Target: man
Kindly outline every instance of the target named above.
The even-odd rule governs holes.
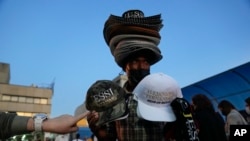
[[[245,104],[246,104],[243,116],[244,116],[244,117],[250,126],[250,97],[249,97],[245,99]]]
[[[218,105],[218,107],[222,114],[226,117],[225,130],[227,136],[229,139],[230,133],[230,125],[247,125],[247,123],[243,116],[242,116],[232,103],[226,100],[222,100]]]
[[[86,112],[74,117],[70,115],[63,115],[53,118],[49,119],[44,115],[40,114],[33,117],[35,118],[21,116],[11,113],[5,113],[1,112],[0,115],[0,139],[4,140],[14,135],[18,135],[21,134],[30,133],[34,131],[39,131],[55,133],[62,134],[78,131],[78,127],[76,125],[77,122],[88,115],[89,113],[90,112]]]
[[[116,62],[125,72],[128,78],[128,80],[123,87],[127,92],[132,92],[138,83],[146,76],[150,73],[150,66],[158,62],[162,57],[160,50],[158,47],[161,38],[159,32],[162,26],[161,15],[157,15],[148,17],[144,17],[144,13],[139,10],[130,10],[123,13],[122,17],[111,15],[106,22],[104,28],[104,37],[106,42],[110,48],[110,50],[115,59]],[[93,112],[87,117],[89,125],[92,131],[97,137],[99,141],[114,141],[117,139],[120,141],[159,141],[163,139],[163,129],[165,125],[165,122],[153,122],[141,119],[137,115],[136,111],[137,105],[137,101],[133,100],[132,95],[129,99],[129,114],[128,118],[111,122],[102,126],[96,126],[95,124],[98,119],[98,115],[97,112]]]

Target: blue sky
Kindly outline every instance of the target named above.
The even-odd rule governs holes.
[[[160,32],[162,38],[159,46],[163,55],[163,59],[158,63],[152,66],[151,72],[163,72],[175,78],[179,83],[181,87],[183,87],[250,61],[250,0],[211,0],[207,1],[195,0],[119,0],[111,0],[107,1],[101,0],[30,0],[0,0],[0,62],[9,63],[11,68],[11,84],[26,85],[36,84],[37,85],[44,85],[49,84],[55,81],[54,94],[52,101],[52,117],[62,114],[74,114],[75,108],[83,102],[85,98],[85,94],[90,85],[99,79],[114,79],[122,70],[117,66],[103,37],[103,32],[104,23],[111,13],[112,14],[121,16],[124,11],[131,9],[139,9],[144,11],[145,16],[150,16],[162,13],[162,17],[164,26]]]

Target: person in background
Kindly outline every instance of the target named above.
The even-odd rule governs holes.
[[[115,59],[115,60],[119,67],[126,73],[128,80],[122,87],[129,93],[131,93],[140,81],[146,76],[150,73],[150,67],[162,59],[162,56],[158,45],[160,41],[160,36],[159,31],[163,25],[162,26],[161,14],[149,17],[145,17],[143,12],[139,10],[130,10],[123,13],[122,17],[111,15],[106,22],[104,28],[104,37],[107,44],[110,48],[110,50]],[[98,139],[98,141],[116,141],[114,140],[123,141],[161,141],[163,138],[163,129],[166,122],[155,122],[144,120],[140,120],[136,113],[137,103],[132,96],[129,99],[129,115],[126,119],[114,121],[104,125],[100,126],[96,126],[95,124],[98,120],[98,112],[92,112],[87,118],[91,130]]]
[[[248,123],[250,126],[250,97],[249,97],[245,99],[245,109],[239,112],[241,112],[241,113]]]
[[[246,106],[245,110],[247,114],[246,119],[249,125],[250,123],[250,97],[249,97],[245,99]]]
[[[30,117],[19,116],[13,113],[7,113],[1,112],[0,115],[0,139],[4,140],[14,135],[24,134],[26,133],[30,133],[34,131],[47,132],[62,134],[78,131],[78,127],[76,125],[77,122],[88,115],[89,113],[90,112],[86,112],[80,115],[75,117],[70,115],[63,115],[53,118],[50,119],[45,116],[47,115],[37,115],[32,118]]]
[[[226,134],[224,128],[224,121],[220,114],[215,111],[213,106],[211,102],[207,96],[203,94],[197,94],[192,97],[193,115],[198,128],[198,136],[201,141],[227,141]]]
[[[218,107],[223,115],[226,117],[225,130],[226,134],[229,140],[230,132],[230,125],[247,125],[247,123],[245,119],[236,109],[234,105],[230,102],[226,100],[222,100],[218,105]]]

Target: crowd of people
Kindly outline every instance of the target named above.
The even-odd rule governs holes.
[[[126,73],[128,80],[123,86],[118,86],[129,96],[114,95],[118,88],[113,89],[113,87],[107,88],[103,91],[103,87],[108,85],[101,85],[93,90],[90,95],[94,95],[92,101],[99,103],[94,106],[102,106],[108,102],[119,99],[124,98],[122,107],[117,107],[123,109],[127,114],[124,118],[114,119],[107,122],[100,122],[100,118],[103,118],[100,111],[91,109],[88,101],[85,101],[88,111],[76,117],[65,115],[51,119],[47,119],[42,122],[40,127],[44,132],[63,133],[77,132],[76,123],[81,119],[86,117],[90,128],[94,136],[100,141],[170,141],[174,140],[213,141],[225,141],[229,140],[229,130],[230,125],[245,125],[249,124],[250,110],[250,98],[246,99],[246,111],[244,116],[236,109],[230,101],[222,100],[218,105],[221,114],[215,110],[211,101],[205,94],[197,94],[193,96],[190,105],[185,102],[178,84],[170,77],[163,73],[150,73],[151,66],[159,62],[162,58],[161,50],[158,46],[161,38],[159,31],[163,26],[160,14],[146,17],[142,11],[138,10],[130,10],[123,13],[122,16],[110,15],[105,23],[103,31],[105,41],[109,47],[115,61],[120,68]],[[37,130],[33,118],[23,117],[4,113],[0,113],[0,123],[1,127],[0,138],[5,139],[16,134],[20,134],[30,132]],[[183,118],[190,118],[194,121],[187,126],[192,126],[191,130],[198,136],[194,137],[183,135],[183,133],[177,133],[169,127],[175,127],[172,125],[178,125],[179,116],[175,116],[176,112],[182,112]],[[177,111],[171,106],[171,102],[178,98],[183,100],[178,103],[184,109]],[[116,104],[109,104],[109,116],[118,112],[116,108],[110,108],[118,103],[114,102]],[[99,108],[102,110],[107,110],[107,104],[105,109]],[[190,109],[190,113],[186,111],[186,109]],[[225,115],[225,120],[221,115]]]

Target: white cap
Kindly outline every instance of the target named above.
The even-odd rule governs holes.
[[[139,82],[139,83],[136,87],[133,92],[134,96],[134,99],[138,101],[137,113],[138,117],[151,121],[164,121],[171,122],[176,120],[175,114],[174,113],[170,104],[175,98],[182,98],[183,96],[180,88],[177,82],[171,77],[163,73],[155,73],[147,76]]]

